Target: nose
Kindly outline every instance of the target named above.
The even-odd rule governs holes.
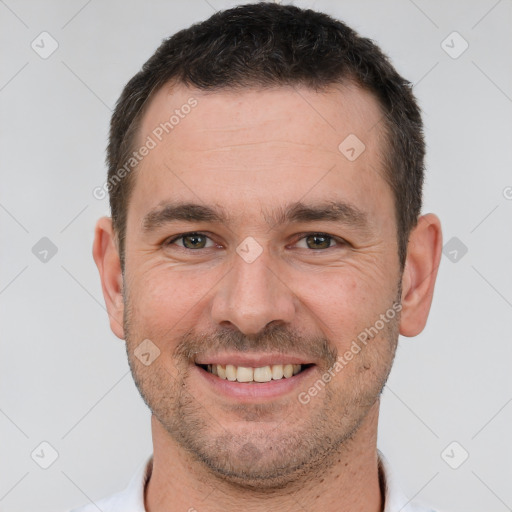
[[[278,270],[273,268],[265,251],[256,260],[249,263],[237,254],[233,255],[233,265],[231,271],[226,274],[219,284],[213,299],[211,311],[212,319],[217,325],[228,326],[233,326],[246,335],[255,335],[272,322],[287,324],[291,323],[295,312],[295,297],[287,282],[278,274]]]

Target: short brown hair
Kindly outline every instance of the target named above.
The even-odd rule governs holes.
[[[142,117],[154,93],[167,83],[176,82],[204,90],[240,89],[250,87],[305,86],[317,91],[334,84],[350,81],[371,92],[377,99],[383,112],[383,123],[386,143],[384,176],[394,193],[400,266],[404,267],[410,230],[416,225],[421,210],[425,148],[421,115],[409,82],[400,76],[380,49],[369,39],[363,38],[343,23],[325,14],[293,6],[262,2],[244,5],[216,13],[206,20],[181,31],[165,40],[137,74],[126,85],[117,103],[112,117],[107,156],[110,205],[114,228],[119,244],[121,263],[123,269],[128,201],[134,185],[133,172],[119,180],[118,169],[130,158]]]

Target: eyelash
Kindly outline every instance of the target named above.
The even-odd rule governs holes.
[[[350,244],[347,241],[324,232],[307,232],[298,234],[294,244],[310,236],[314,236],[315,235],[328,238],[335,242],[340,246],[345,246]],[[205,237],[212,241],[210,237],[206,233],[193,231],[195,232],[191,232],[183,233],[174,237],[163,242],[162,246],[168,246],[173,244],[178,240],[182,239],[188,236],[192,236],[196,235]],[[337,246],[330,246],[325,249],[308,249],[312,252],[316,252],[325,251],[325,250],[334,248]],[[189,251],[197,251],[201,249],[192,249],[185,247],[178,246],[182,249]],[[207,248],[201,248],[204,250],[212,247],[205,247]]]

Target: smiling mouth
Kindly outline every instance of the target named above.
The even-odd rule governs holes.
[[[255,368],[231,365],[209,364],[197,364],[197,366],[210,373],[224,380],[228,380],[233,382],[248,383],[265,383],[274,380],[280,380],[290,378],[300,373],[309,367],[313,366],[313,364],[281,364],[269,365]]]

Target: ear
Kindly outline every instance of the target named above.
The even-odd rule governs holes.
[[[93,257],[99,271],[103,293],[110,321],[110,327],[114,334],[120,339],[124,339],[123,318],[124,307],[123,296],[123,278],[121,268],[120,260],[111,218],[107,217],[102,217],[97,221],[95,232],[93,247]]]
[[[442,235],[440,222],[437,216],[433,214],[427,214],[420,217],[417,225],[411,232],[408,245],[406,261],[402,278],[402,307],[400,323],[400,334],[409,337],[418,335],[425,327],[431,305],[437,273],[440,262],[442,250]]]

